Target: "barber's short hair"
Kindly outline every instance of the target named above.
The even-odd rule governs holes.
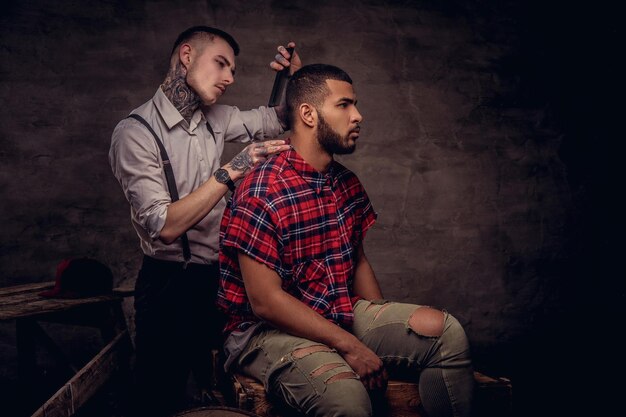
[[[192,26],[179,34],[172,48],[171,55],[175,52],[177,47],[184,42],[188,41],[200,34],[208,34],[211,40],[213,40],[215,36],[219,37],[226,41],[232,48],[236,57],[239,53],[239,46],[233,37],[229,34],[219,29],[207,26]]]
[[[326,64],[311,64],[302,67],[291,76],[287,85],[286,94],[286,100],[287,110],[293,126],[296,109],[303,103],[308,103],[317,108],[321,106],[324,100],[330,93],[325,80],[331,80],[344,81],[352,84],[352,80],[345,71],[335,66]]]

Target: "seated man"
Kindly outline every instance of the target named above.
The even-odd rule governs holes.
[[[226,367],[254,377],[263,382],[267,390],[306,416],[372,416],[372,407],[369,394],[384,391],[388,373],[418,379],[422,404],[429,416],[469,416],[474,382],[467,338],[458,321],[449,314],[429,307],[385,301],[363,248],[366,231],[374,224],[376,215],[364,189],[355,175],[333,159],[333,154],[347,154],[354,151],[359,135],[362,117],[356,107],[356,97],[350,77],[338,67],[318,64],[306,66],[294,73],[287,86],[287,106],[292,125],[291,149],[267,161],[246,177],[236,191],[222,219],[218,305],[227,314],[226,337]]]

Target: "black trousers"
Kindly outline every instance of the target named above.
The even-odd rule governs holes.
[[[135,386],[136,390],[134,411],[137,416],[166,416],[185,406],[187,383],[191,370],[199,387],[209,387],[211,371],[211,348],[222,349],[223,316],[218,311],[215,304],[219,273],[218,263],[208,265],[190,264],[184,269],[182,263],[158,260],[144,255],[143,263],[135,285],[135,314],[136,336]]]

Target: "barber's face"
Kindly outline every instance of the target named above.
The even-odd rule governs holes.
[[[194,53],[190,54],[190,61],[187,65],[187,70],[186,81],[189,86],[201,99],[204,105],[209,105],[215,103],[218,99],[234,81],[235,63],[234,51],[226,41],[216,36],[213,41],[208,41],[202,50],[195,49]]]
[[[350,154],[355,150],[360,131],[359,123],[362,121],[362,117],[356,106],[356,95],[351,84],[347,82],[334,80],[327,80],[326,82],[330,92],[318,112],[317,138],[321,147],[331,155],[336,154]]]

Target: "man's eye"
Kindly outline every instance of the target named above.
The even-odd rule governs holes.
[[[345,108],[349,105],[346,103],[341,103],[340,102],[339,107],[344,108]]]
[[[225,63],[219,60],[216,60],[216,61],[221,68],[225,67]]]

